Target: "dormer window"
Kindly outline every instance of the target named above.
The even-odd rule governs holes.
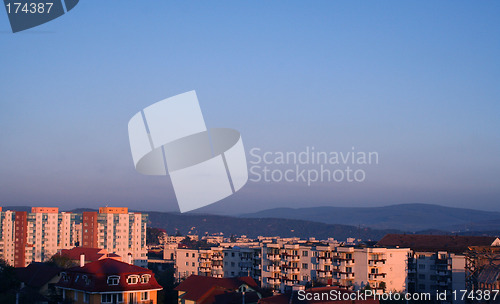
[[[69,281],[69,277],[67,273],[63,272],[61,274],[62,279],[64,282],[68,282]]]
[[[145,274],[141,276],[141,283],[145,284],[148,283],[151,276],[152,275],[146,274]]]
[[[127,283],[130,284],[137,284],[139,280],[139,276],[137,275],[129,275],[127,279]]]
[[[119,283],[119,281],[120,277],[115,275],[111,275],[113,276],[108,276],[107,280],[107,284],[110,285],[118,285]]]
[[[82,278],[84,280],[86,285],[89,285],[90,284],[90,280],[87,275],[83,275]]]

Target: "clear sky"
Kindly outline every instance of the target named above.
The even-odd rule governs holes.
[[[206,209],[211,212],[239,213],[277,207],[324,206],[376,206],[404,203],[428,203],[500,211],[500,1],[144,1],[82,1],[69,13],[42,26],[15,34],[11,34],[6,12],[0,9],[0,205],[48,205],[68,209],[76,207],[123,206],[144,210],[178,210],[169,177],[142,176],[134,170],[128,142],[127,124],[132,115],[159,100],[195,89],[208,127],[231,127],[240,131],[247,151],[256,147],[264,151],[303,151],[307,146],[323,151],[378,151],[379,165],[366,166],[366,180],[361,183],[301,183],[249,182],[240,192]]]

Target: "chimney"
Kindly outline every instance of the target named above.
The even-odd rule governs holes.
[[[80,256],[80,267],[83,267],[85,264],[85,255],[82,253]]]
[[[132,256],[129,252],[128,257],[128,264],[131,264],[132,266]]]

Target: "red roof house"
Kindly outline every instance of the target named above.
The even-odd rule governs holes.
[[[253,303],[257,303],[261,297],[257,283],[250,277],[228,278],[218,278],[194,275],[192,275],[182,282],[174,289],[178,291],[179,302],[185,303],[202,304],[222,303],[226,304],[235,303],[242,303],[243,297],[246,298],[244,302],[248,304]]]
[[[118,302],[145,303],[152,304],[156,303],[157,297],[157,291],[162,290],[162,286],[158,284],[151,270],[119,261],[111,258],[107,258],[88,263],[82,267],[73,267],[61,273],[61,278],[55,286],[63,292],[63,298],[72,300],[76,303],[114,303]]]

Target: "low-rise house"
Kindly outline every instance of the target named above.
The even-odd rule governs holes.
[[[174,289],[178,291],[178,304],[213,304],[222,303],[226,304],[237,303],[247,303],[245,304],[257,303],[261,296],[257,283],[250,277],[224,278],[220,278],[192,275],[182,282]]]
[[[110,258],[106,258],[77,267],[70,268],[61,273],[61,278],[55,287],[62,293],[63,299],[67,299],[77,303],[86,303],[90,304],[105,303],[124,303],[153,304],[157,303],[157,292],[163,289],[157,282],[151,270],[119,261]]]
[[[27,297],[37,303],[49,303],[49,298],[55,295],[55,284],[59,281],[62,268],[45,263],[34,262],[26,267],[19,267],[14,269],[14,274],[21,284],[21,299]]]

